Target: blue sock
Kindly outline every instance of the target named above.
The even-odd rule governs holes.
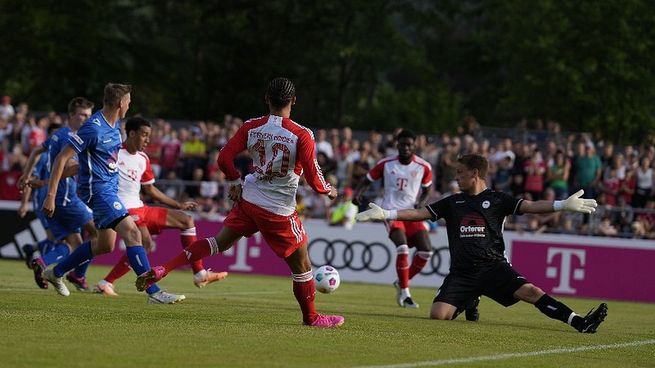
[[[88,268],[91,263],[91,260],[89,260],[89,261],[77,266],[74,270],[75,274],[79,277],[85,277],[86,272]]]
[[[43,255],[44,255],[49,252],[54,245],[55,245],[54,242],[49,239],[46,238],[38,243],[37,245],[39,252]]]
[[[93,255],[90,243],[89,241],[83,243],[72,253],[67,257],[62,260],[58,265],[54,267],[54,273],[56,277],[61,277],[67,272],[71,270],[79,265],[83,263],[89,263],[93,259]]]
[[[59,262],[65,258],[70,255],[70,249],[67,244],[61,243],[57,243],[51,251],[46,253],[42,256],[42,260],[43,260],[46,266],[52,264]]]
[[[136,274],[140,275],[150,270],[150,266],[148,258],[145,249],[140,245],[135,246],[127,246],[126,252],[130,265]],[[148,294],[152,294],[159,291],[160,289],[155,283],[145,290]]]

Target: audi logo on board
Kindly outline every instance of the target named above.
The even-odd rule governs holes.
[[[339,239],[330,240],[323,238],[314,238],[308,245],[309,256],[313,267],[319,267],[323,265],[330,265],[338,270],[367,271],[377,273],[385,271],[389,267],[395,267],[395,252],[392,246],[378,242],[367,243],[358,240],[350,241]],[[445,277],[448,273],[450,264],[448,246],[433,248],[434,253],[430,261],[420,273],[427,276],[436,274]]]

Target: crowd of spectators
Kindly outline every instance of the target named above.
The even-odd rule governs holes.
[[[460,154],[477,153],[489,158],[490,166],[487,182],[493,189],[528,199],[563,199],[580,189],[584,189],[586,198],[597,198],[599,210],[592,216],[556,213],[550,215],[518,216],[507,221],[506,228],[518,231],[569,233],[609,236],[655,238],[655,146],[649,144],[618,146],[589,134],[563,133],[558,122],[537,120],[529,123],[524,119],[512,130],[482,129],[474,118],[468,116],[460,125],[456,134],[418,135],[416,153],[432,164],[434,176],[431,201],[458,190],[455,175],[455,165]],[[222,121],[174,123],[154,118],[151,140],[146,149],[160,188],[170,196],[180,200],[193,199],[200,203],[197,217],[218,218],[226,214],[230,204],[227,198],[225,177],[215,164],[219,150],[244,122],[239,118],[226,115]],[[317,160],[328,180],[343,192],[355,187],[378,160],[395,153],[394,132],[354,132],[348,127],[315,130]],[[26,103],[12,105],[9,96],[3,96],[0,102],[0,199],[18,200],[20,196],[16,184],[31,150],[45,140],[47,126],[52,123],[65,123],[66,116],[55,113],[33,114]],[[298,213],[306,217],[329,218],[331,205],[324,196],[315,196],[307,186],[301,185],[298,191]],[[252,169],[252,160],[245,151],[236,160],[236,165],[244,176]],[[380,200],[381,183],[374,183],[365,196],[372,201]]]

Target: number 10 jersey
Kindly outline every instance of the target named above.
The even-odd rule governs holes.
[[[300,176],[304,174],[306,181],[315,192],[323,194],[330,193],[331,187],[324,178],[315,156],[315,142],[311,131],[289,119],[274,115],[269,115],[246,121],[220,152],[218,162],[220,169],[225,173],[227,180],[237,180],[240,175],[234,164],[234,157],[247,148],[253,160],[254,171],[245,177],[242,196],[246,201],[279,215],[288,216],[295,212],[296,202],[296,193]]]

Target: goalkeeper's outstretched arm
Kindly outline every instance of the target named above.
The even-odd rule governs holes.
[[[359,213],[356,216],[356,220],[361,222],[364,221],[398,220],[403,221],[419,221],[431,219],[432,217],[431,213],[425,208],[416,209],[394,210],[387,210],[380,207],[373,203],[369,204],[370,209]]]
[[[543,213],[549,213],[559,211],[579,212],[589,214],[595,212],[597,205],[596,201],[593,199],[585,199],[580,197],[585,193],[581,190],[564,200],[558,201],[547,201],[543,200],[539,201],[529,201],[525,200],[521,202],[520,211],[522,213],[532,213],[536,214]]]

